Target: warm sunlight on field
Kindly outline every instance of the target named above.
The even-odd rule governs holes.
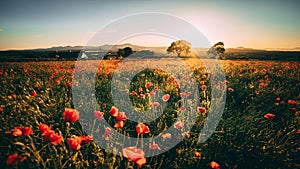
[[[128,112],[121,112],[120,107],[116,107],[112,101],[111,86],[113,74],[122,61],[101,61],[100,66],[97,61],[83,61],[85,66],[75,70],[75,62],[71,61],[49,62],[20,62],[0,63],[0,82],[2,87],[0,91],[0,133],[1,141],[0,150],[2,154],[0,161],[1,165],[8,167],[15,166],[22,168],[168,168],[299,168],[300,106],[300,81],[299,62],[255,61],[236,61],[226,60],[222,61],[227,81],[221,81],[217,84],[211,84],[210,78],[217,75],[219,70],[212,72],[207,72],[204,63],[194,59],[187,59],[183,61],[192,72],[197,81],[200,99],[197,110],[194,110],[197,115],[196,122],[190,131],[184,131],[184,126],[189,125],[177,119],[181,111],[192,111],[190,107],[183,107],[180,100],[192,104],[195,93],[191,92],[180,92],[182,86],[169,74],[161,70],[145,70],[135,75],[130,84],[130,88],[124,91],[130,98],[137,114],[143,110],[150,110],[148,117],[161,113],[158,119],[150,123],[138,123],[127,119]],[[87,75],[80,77],[80,81],[74,80],[74,70],[88,73],[97,68],[95,86],[85,86],[89,88],[96,88],[92,95],[97,97],[97,107],[89,112],[85,112],[74,109],[72,90],[77,90],[79,82],[89,80]],[[226,89],[227,95],[225,108],[220,122],[211,137],[204,143],[197,143],[199,134],[207,117],[210,113],[212,87],[216,90]],[[99,136],[108,144],[115,139],[112,130],[116,131],[122,134],[139,138],[146,138],[158,135],[158,140],[148,144],[137,142],[133,147],[123,147],[121,156],[115,155],[96,144],[94,139]],[[183,137],[182,141],[163,154],[151,157],[145,157],[145,152],[154,152],[166,148],[160,145],[176,137]],[[122,70],[122,75],[126,78],[138,62],[132,59],[132,66]],[[159,64],[169,62],[168,67],[178,61],[170,59],[152,60],[152,64]],[[174,128],[180,135],[172,135],[168,133],[159,135],[168,128]],[[82,93],[82,98],[75,98],[80,102],[93,96]],[[87,121],[82,117],[87,114],[91,115],[93,121]],[[104,118],[110,126],[102,125]],[[173,70],[175,74],[180,74],[182,70]],[[89,126],[88,132],[83,130],[83,126]],[[179,81],[184,80],[184,75]],[[164,107],[158,101],[166,105]]]

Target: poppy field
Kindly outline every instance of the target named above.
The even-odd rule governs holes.
[[[143,117],[155,120],[148,122],[136,122],[129,119],[129,112],[124,111],[121,107],[114,104],[112,93],[112,83],[122,85],[119,81],[113,81],[114,73],[123,61],[117,60],[104,60],[98,65],[96,61],[88,60],[84,61],[85,68],[75,69],[75,61],[23,62],[0,63],[0,164],[5,168],[161,168],[212,168],[216,169],[235,168],[300,168],[300,63],[292,61],[245,61],[221,60],[226,80],[213,84],[210,80],[212,76],[216,76],[219,72],[208,72],[201,61],[192,59],[185,60],[196,81],[197,90],[186,91],[182,92],[180,88],[189,87],[181,85],[170,73],[157,69],[146,69],[134,75],[132,79],[125,77],[131,73],[134,66],[128,67],[119,74],[130,83],[130,87],[126,88],[118,97],[120,104],[126,105],[124,96],[128,96],[134,109],[134,113],[146,112]],[[221,101],[212,99],[212,90],[225,91],[226,101],[222,116],[212,135],[203,143],[198,142],[199,134],[209,114],[212,103]],[[150,138],[151,142],[144,142],[138,141],[129,147],[123,147],[117,133],[135,138]],[[80,83],[91,80],[95,81],[94,87],[86,85],[83,87],[95,89],[93,93],[81,93],[79,98],[72,95],[72,91],[82,91]],[[183,112],[191,112],[195,114],[194,124],[181,120],[178,115]],[[178,137],[183,140],[177,144],[173,145],[167,143]],[[166,151],[150,157],[145,156],[147,152],[154,153],[165,149]],[[97,76],[89,76],[91,69],[97,67]],[[99,138],[106,144],[107,149],[96,143]],[[91,96],[97,99],[95,104],[87,102]],[[119,154],[111,152],[118,148],[122,150]],[[182,74],[182,70],[175,70],[173,74]],[[169,128],[174,129],[175,133],[165,132]],[[74,76],[79,72],[84,72],[84,76]],[[158,58],[155,64],[165,61]],[[191,124],[191,129],[187,131],[185,127]],[[90,119],[82,118],[89,115]],[[180,81],[186,77],[182,75]],[[134,60],[131,65],[136,65]],[[167,66],[172,66],[172,62]]]

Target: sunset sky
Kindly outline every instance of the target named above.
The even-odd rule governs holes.
[[[263,0],[243,1],[231,0],[227,1],[223,0],[216,1],[186,0],[159,0],[161,1],[143,0],[139,1],[135,0],[126,1],[122,0],[105,1],[99,0],[67,0],[61,2],[57,0],[47,1],[39,1],[27,0],[25,1],[7,0],[1,2],[0,11],[0,50],[11,49],[45,48],[55,46],[77,45],[84,46],[91,37],[104,26],[121,17],[138,13],[149,12],[158,12],[169,14],[183,19],[196,27],[212,43],[223,41],[226,47],[236,47],[241,46],[246,47],[263,49],[268,48],[291,48],[300,47],[300,1],[295,0],[285,1],[271,1]],[[173,40],[161,37],[161,39],[157,37],[147,42],[147,38],[137,39],[131,39],[130,43],[138,43],[138,45],[157,46],[168,46]],[[141,23],[127,23],[133,26]]]

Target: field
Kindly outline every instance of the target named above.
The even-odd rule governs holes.
[[[219,69],[214,67],[212,72],[207,71],[204,63],[194,59],[188,59],[184,61],[195,80],[183,84],[188,73],[180,69],[172,69],[173,74],[180,74],[179,79],[174,77],[163,69],[147,69],[140,72],[133,73],[139,62],[133,60],[128,62],[130,66],[119,69],[122,61],[101,61],[100,65],[95,61],[81,61],[81,69],[76,69],[74,61],[44,62],[6,62],[0,63],[0,125],[0,165],[6,168],[137,168],[268,168],[300,168],[300,75],[300,62],[260,61],[243,61],[221,60],[226,80],[222,80],[212,84],[211,78],[224,73]],[[221,105],[225,96],[221,95],[213,99],[213,91],[225,92],[226,101],[222,116],[212,135],[203,143],[198,142],[199,134],[211,112],[211,105]],[[120,134],[138,139],[128,148],[120,139]],[[176,60],[154,60],[150,65],[157,65],[167,62],[167,67],[173,67]],[[155,119],[147,124],[141,117],[137,122],[129,119],[140,113],[146,118]],[[195,123],[191,123],[188,116],[180,119],[182,112],[188,112],[188,115],[195,115]],[[124,92],[114,97],[112,90],[119,90]],[[183,139],[177,144],[168,144],[177,139]],[[134,112],[127,112],[125,108],[132,106]],[[173,133],[164,133],[168,128],[172,128]],[[124,85],[123,81],[131,82],[128,88]],[[190,84],[197,87],[188,91]],[[114,80],[115,74],[123,80]],[[114,104],[117,97],[119,107]],[[126,101],[127,96],[130,100],[130,106]],[[147,137],[151,142],[143,142]],[[120,149],[122,153],[112,153]],[[186,130],[188,126],[192,126],[190,130]],[[154,154],[158,155],[150,156],[146,153]],[[97,70],[95,76],[92,70]],[[167,150],[162,153],[156,153],[163,150]],[[208,60],[208,64],[215,65]],[[74,92],[80,95],[74,96]]]

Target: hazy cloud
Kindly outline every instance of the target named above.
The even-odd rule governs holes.
[[[4,31],[0,26],[0,32]]]

